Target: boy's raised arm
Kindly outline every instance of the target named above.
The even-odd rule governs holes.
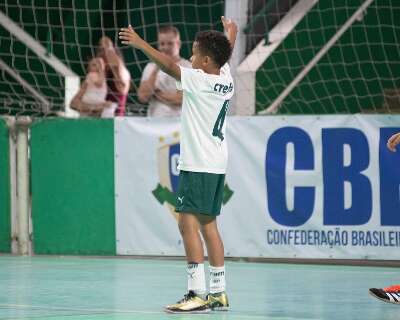
[[[160,69],[174,78],[179,81],[181,80],[181,72],[180,68],[172,59],[155,49],[138,35],[129,24],[129,28],[121,28],[119,33],[119,37],[122,43],[129,45],[141,50],[148,58],[158,65]]]
[[[221,21],[223,25],[226,35],[231,45],[231,46],[233,50],[234,46],[235,43],[238,30],[238,28],[235,22],[234,22],[230,19],[226,18],[223,16],[221,16]]]

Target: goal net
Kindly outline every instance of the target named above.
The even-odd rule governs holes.
[[[25,114],[41,116],[65,111],[87,72],[88,61],[96,55],[99,39],[104,35],[109,36],[121,51],[132,79],[127,104],[127,115],[146,115],[147,106],[137,100],[137,89],[143,69],[148,60],[141,52],[119,45],[118,29],[131,23],[145,39],[156,47],[158,27],[172,24],[178,28],[181,34],[182,46],[181,55],[189,60],[192,42],[197,31],[208,29],[222,30],[220,15],[230,15],[226,11],[227,5],[241,7],[240,38],[244,54],[237,59],[236,84],[235,110],[243,114],[324,114],[347,113],[389,113],[400,112],[400,3],[396,0],[225,0],[105,0],[101,1],[77,0],[4,0],[0,4],[0,114],[15,115]]]
[[[271,30],[265,47],[275,47],[255,73],[255,110],[262,114],[276,113],[285,114],[326,114],[349,113],[379,113],[400,112],[400,3],[395,0],[334,0],[310,1],[300,1],[304,4],[289,14],[292,20],[303,11],[307,2],[311,4],[300,21],[294,26],[287,25]],[[294,28],[287,34],[287,28]]]
[[[144,67],[148,60],[142,53],[122,46],[118,39],[118,29],[131,23],[135,28],[147,41],[156,47],[157,31],[160,26],[173,25],[179,29],[182,42],[181,55],[189,60],[192,42],[197,31],[207,29],[222,29],[220,18],[224,11],[224,1],[206,0],[117,0],[92,1],[84,0],[70,0],[66,1],[56,0],[8,0],[0,2],[0,115],[19,115],[26,114],[39,116],[51,114],[55,115],[64,110],[79,87],[79,80],[83,80],[87,72],[88,61],[96,55],[99,39],[103,36],[108,36],[120,50],[131,75],[131,84],[127,104],[127,115],[145,115],[147,106],[138,102],[136,91]]]

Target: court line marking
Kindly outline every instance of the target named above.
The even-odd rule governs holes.
[[[131,314],[168,315],[163,311],[156,311],[134,310],[112,309],[69,308],[68,307],[48,306],[44,306],[17,304],[0,304],[0,308],[12,308],[21,309],[26,308],[35,309],[50,310],[55,311],[86,312],[94,314],[113,314],[117,313],[124,314]],[[228,311],[227,313],[215,312],[207,313],[210,315],[225,315],[230,317],[228,318],[235,318],[242,319],[243,317],[255,319],[264,319],[295,320],[313,320],[309,318],[298,318],[277,316],[259,315],[252,315],[242,312]],[[199,317],[207,315],[207,314],[182,314],[183,315],[197,316]],[[33,314],[32,317],[36,317]],[[78,316],[78,314],[73,316]]]
[[[152,314],[156,314],[165,313],[163,312],[153,311],[137,310],[133,310],[111,309],[104,309],[98,308],[100,309],[82,308],[73,308],[54,306],[48,306],[17,304],[0,304],[0,308],[6,308],[37,309],[47,310],[62,311],[70,311],[83,312],[104,313],[102,312],[109,313],[133,313]]]
[[[6,316],[6,318],[2,318],[0,315],[0,320],[8,320],[33,319],[59,319],[59,317],[65,318],[68,317],[73,317],[77,316],[79,317],[84,316],[84,317],[88,316],[99,315],[109,315],[109,313],[93,313],[67,314],[61,314],[51,313],[47,314],[37,315],[32,315],[24,316],[24,319],[19,316],[16,317],[12,316],[13,317]]]

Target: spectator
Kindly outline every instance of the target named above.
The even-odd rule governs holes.
[[[115,111],[115,116],[124,116],[126,111],[126,104],[131,78],[130,74],[124,63],[122,55],[118,49],[114,45],[110,38],[104,36],[100,39],[99,44],[98,57],[104,58],[105,64],[105,71],[108,88],[107,100],[117,103],[117,107]]]
[[[105,65],[103,59],[99,58],[92,58],[89,63],[87,75],[78,92],[71,101],[71,108],[79,112],[82,116],[105,117],[112,117],[117,106],[117,104],[110,101],[106,101],[107,91],[107,87],[105,77]]]
[[[182,92],[176,89],[175,79],[160,70],[156,64],[150,61],[145,67],[142,76],[140,85],[138,91],[138,98],[141,103],[149,103],[147,115],[154,117],[180,116],[181,112],[182,96]],[[184,67],[191,68],[191,62],[180,57],[180,52],[181,44],[179,30],[172,26],[164,26],[159,29],[158,34],[158,47],[159,51],[170,57],[179,65]]]
[[[396,304],[400,305],[400,284],[396,285],[393,285],[386,288],[371,288],[370,287],[369,292],[372,296],[385,302]],[[395,134],[394,134],[388,139],[387,143],[387,147],[390,151],[395,152],[396,152],[396,148],[400,143],[400,132]]]
[[[387,143],[387,147],[390,151],[395,152],[396,150],[397,145],[400,144],[400,132],[395,134],[394,134],[388,139]]]

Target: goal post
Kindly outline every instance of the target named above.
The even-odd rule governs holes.
[[[254,48],[238,66],[236,79],[237,95],[237,115],[253,115],[256,111],[256,72],[277,48],[318,1],[319,0],[299,0],[285,16],[273,29],[269,31],[268,37],[269,43],[265,43],[267,37],[260,41],[258,45]]]
[[[270,31],[269,38],[270,42],[265,45],[264,40],[248,55],[238,68],[239,77],[237,82],[238,94],[244,114],[309,114],[398,113],[400,109],[400,52],[398,43],[400,38],[400,4],[394,0],[329,0],[323,1],[299,0],[279,23]],[[288,32],[273,32],[286,21],[294,27]],[[296,8],[309,4],[297,22],[293,17]]]
[[[64,78],[64,110],[67,116],[72,116],[76,114],[75,111],[71,110],[69,106],[71,100],[74,94],[78,91],[80,83],[80,77],[75,73],[56,57],[50,53],[36,40],[29,34],[17,25],[17,24],[1,11],[0,12],[0,25],[10,33],[10,37],[14,37],[22,43],[42,61],[43,61],[53,68],[60,76]],[[43,113],[50,113],[50,103],[47,98],[38,92],[14,70],[10,67],[0,58],[0,67],[10,74],[20,85],[27,89],[38,102],[42,105]]]

